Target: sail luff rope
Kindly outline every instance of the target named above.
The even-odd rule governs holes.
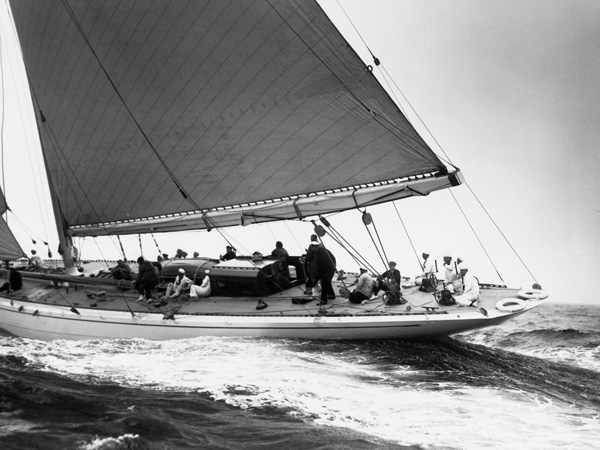
[[[367,106],[340,78],[335,71],[329,68],[329,66],[320,56],[316,54],[312,47],[308,44],[269,1],[267,1],[273,10],[298,38],[306,47],[330,72],[356,101],[360,105],[376,120],[376,122],[385,127],[387,131],[388,131],[395,136],[406,145],[410,147],[410,143],[403,139],[403,137],[408,138],[408,140],[417,145],[423,145],[423,142],[420,142],[400,128],[387,120],[381,115]],[[382,118],[393,127],[387,127],[378,119]],[[372,75],[372,71],[365,67],[365,70]],[[394,133],[395,130],[399,134]]]
[[[98,63],[107,80],[113,88],[115,93],[119,99],[142,136],[181,194],[195,209],[200,210],[199,206],[194,200],[175,176],[157,150],[136,118],[118,89],[112,78],[106,69],[92,46],[69,4],[67,0],[62,0],[63,4],[88,47],[94,58]]]

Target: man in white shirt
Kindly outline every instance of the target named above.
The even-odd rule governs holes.
[[[459,295],[454,297],[457,304],[461,306],[476,306],[479,299],[479,284],[475,277],[469,273],[469,268],[466,262],[462,261],[458,267],[462,281],[462,288]]]
[[[368,273],[366,269],[360,267],[360,274],[354,291],[350,294],[349,299],[352,303],[358,304],[363,302],[362,301],[370,299],[373,293],[373,286],[374,280]]]
[[[457,273],[456,265],[453,263],[452,258],[449,254],[445,254],[443,258],[444,262],[443,267],[445,271],[444,274],[444,283],[447,289],[453,292],[459,293],[462,286],[462,282],[459,275]]]
[[[179,268],[179,273],[174,282],[168,284],[167,289],[165,295],[168,299],[172,299],[180,296],[185,289],[192,284],[192,280],[187,277],[183,268]]]
[[[421,286],[419,289],[421,291],[428,292],[432,292],[436,290],[434,275],[436,271],[433,262],[429,258],[429,252],[423,252],[422,256],[424,260],[422,264],[423,269],[423,273],[416,278],[417,283]]]

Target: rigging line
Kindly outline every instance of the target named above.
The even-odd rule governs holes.
[[[346,241],[337,231],[330,227],[330,231],[329,235],[340,247],[346,251],[358,266],[368,265],[367,261],[363,257],[359,256],[355,249],[348,243]],[[345,241],[348,245],[356,254],[350,251],[344,243]]]
[[[270,6],[281,19],[299,39],[305,46],[329,71],[346,90],[357,102],[361,106],[374,117],[381,117],[377,113],[369,108],[340,78],[335,71],[330,68],[326,63],[302,37],[298,33],[290,24],[268,0]],[[400,128],[395,126],[388,121],[393,127],[397,131],[416,144],[421,144],[415,138]],[[406,145],[411,145],[407,142],[403,141],[402,137],[396,134],[392,133],[393,134]],[[385,93],[389,96],[377,79],[377,78],[371,75]],[[355,53],[356,57],[364,64],[364,61]],[[353,49],[349,45],[346,40],[349,48]],[[369,67],[365,65],[365,70]],[[390,101],[394,102],[390,97]],[[377,121],[382,125],[382,122]],[[389,128],[386,129],[391,132]]]
[[[423,266],[413,243],[409,233],[400,215],[396,205],[396,202],[392,202],[393,205],[396,211],[398,217],[402,225],[406,235],[412,248],[418,263],[422,270],[423,270]]]
[[[94,242],[96,245],[97,250],[99,251],[102,259],[106,264],[108,269],[110,269],[110,264],[109,266],[108,261],[105,257],[100,246],[99,245],[96,239],[96,237],[93,237]],[[126,257],[125,256],[125,261],[127,261]]]
[[[62,156],[62,158],[56,158],[57,163],[59,164],[62,170],[66,173],[65,167],[68,168],[68,172],[73,176],[68,178],[68,181],[74,180],[80,191],[83,194],[88,205],[96,217],[100,217],[96,210],[94,205],[78,178],[74,176],[75,172],[72,168],[68,159],[64,154],[63,150],[53,132],[53,130],[48,121],[39,107],[36,94],[31,83],[29,83],[32,99],[35,105],[37,106],[40,119],[56,154]],[[72,195],[81,211],[84,207],[75,194],[74,196]],[[98,222],[100,227],[107,231],[108,236],[108,228],[104,223]],[[60,209],[62,213],[61,203],[59,198],[56,198]],[[68,186],[74,195],[74,191],[69,181]],[[40,136],[40,145],[43,147]]]
[[[152,238],[153,239],[159,254],[160,255],[162,256],[162,252],[157,242],[153,233],[150,233]]]
[[[289,225],[289,221],[285,220],[283,221],[289,234],[292,238],[302,253],[302,248],[296,236],[292,231]]]
[[[344,249],[359,266],[364,265],[368,267],[373,272],[377,272],[369,262],[363,257],[360,254],[331,224],[330,223],[328,227],[331,231],[330,235],[338,245]],[[348,246],[352,251],[348,250]]]
[[[40,107],[40,104],[37,98],[36,92],[27,73],[28,82],[34,108],[38,110],[35,115],[37,123],[42,125],[47,134],[50,143],[56,154],[62,156],[62,158],[56,158],[57,163],[59,164],[62,170],[66,173],[65,166],[73,176],[68,178],[69,182],[68,185],[71,190],[71,193],[74,194],[70,181],[74,180],[80,190],[84,195],[87,202],[91,209],[98,218],[99,216],[92,202],[90,200],[86,192],[83,188],[78,178],[74,176],[75,172],[72,168],[68,159],[65,155],[50,125]],[[42,142],[40,126],[38,126],[39,141],[43,152],[45,148]],[[61,222],[62,220],[62,208],[60,198],[56,198],[61,214]],[[76,195],[73,195],[78,207],[83,210],[82,205],[79,201]],[[39,196],[39,191],[37,194],[39,203],[41,204]],[[49,178],[48,183],[52,182]],[[101,226],[105,229],[107,227]]]
[[[12,31],[18,42],[18,34],[16,31],[13,17],[8,2],[5,3],[10,22],[12,26]],[[40,190],[44,190],[39,186],[38,178],[34,176],[35,191],[38,199],[38,204],[45,206],[46,202],[41,202]],[[48,225],[46,221],[46,216],[42,215],[43,228],[46,235],[48,235]],[[4,151],[2,154],[2,164],[3,184],[4,182]],[[19,106],[19,110],[21,114],[22,124],[26,120],[23,116],[23,110]],[[22,50],[20,47],[18,48],[20,57],[24,61]],[[2,86],[4,87],[4,72],[2,66]],[[4,111],[3,109],[2,128],[4,128]],[[29,145],[29,135],[26,133],[26,138]],[[31,164],[32,172],[35,172],[33,164]],[[16,82],[13,72],[13,81],[16,86]],[[4,89],[2,90],[3,97],[3,106],[4,104]],[[4,133],[2,130],[2,141],[4,138]],[[2,143],[2,150],[4,149],[4,145]],[[33,158],[31,158],[30,163],[32,163]],[[27,146],[28,150],[31,147]],[[1,55],[1,48],[0,50],[0,57]]]
[[[2,190],[4,198],[6,204],[6,185],[4,157],[4,147],[5,149],[4,141],[5,135],[4,131],[5,125],[5,114],[6,110],[5,91],[5,78],[4,74],[3,53],[3,41],[0,36],[0,86],[2,90],[2,99],[1,97],[2,105],[2,114],[0,126],[0,151],[2,179]],[[6,220],[8,217],[7,211],[4,211]]]
[[[420,121],[449,161],[448,157],[431,132],[417,113],[394,81],[393,77],[389,74],[378,58],[375,56],[359,31],[338,0],[337,1],[338,5],[344,14],[369,53],[373,59],[374,62],[377,67],[381,66],[381,73],[385,81],[396,100],[396,104],[401,112],[410,124],[410,121],[404,112],[402,106],[394,92],[389,80],[391,80],[396,89],[402,96],[413,112],[418,117]],[[449,163],[455,167],[451,162]]]
[[[375,57],[373,53],[364,39],[343,7],[339,1],[339,0],[336,1],[336,2],[343,13],[346,17],[360,39],[363,43],[365,47],[369,52],[374,60],[376,60],[376,64],[379,65],[378,62],[379,60]]]
[[[529,269],[516,250],[491,216],[487,210],[476,195],[472,190],[466,181],[464,184],[466,185],[468,189],[479,204],[490,220],[508,245],[535,282],[538,283],[535,277]]]
[[[386,267],[388,266],[388,262],[389,260],[385,251],[385,248],[383,244],[377,229],[375,222],[374,221],[372,222],[378,241],[379,241],[379,245],[383,254],[382,263],[383,261],[383,266]],[[380,275],[379,272],[378,275]]]
[[[421,124],[425,129],[429,135],[433,140],[442,153],[443,153],[450,164],[455,167],[450,158],[445,151],[441,145],[423,120],[407,98],[384,67],[382,65],[382,72],[385,72],[392,82],[396,89],[400,94],[413,113],[418,119]]]
[[[469,220],[453,192],[450,192],[455,202],[472,231],[480,245],[487,257],[497,274],[501,281],[504,283],[503,279],[486,249],[479,237],[477,233]]]
[[[380,259],[380,260],[384,261],[383,260],[380,249],[379,248],[376,243],[370,230],[369,230],[367,225],[365,223],[365,227],[373,244],[373,245],[377,252]],[[371,270],[379,276],[381,274],[372,266],[371,265]]]
[[[113,88],[115,93],[131,118],[139,132],[141,133],[144,139],[179,191],[182,196],[196,209],[200,209],[199,205],[191,197],[170,169],[155,147],[129,107],[106,69],[92,46],[69,4],[67,0],[61,0],[64,6],[88,47],[94,58],[98,63],[100,68]]]
[[[213,229],[215,229],[221,236],[226,242],[228,244],[234,248],[238,248],[234,246],[226,235],[226,234],[217,223],[216,221],[209,216],[207,212],[200,210],[201,213],[202,211],[203,217],[209,224],[213,225]],[[242,218],[243,216],[243,210],[242,212]],[[243,217],[242,220],[243,222]]]
[[[278,240],[275,235],[271,227],[271,223],[270,222],[266,222],[267,227],[272,237],[273,241],[277,241]]]
[[[118,240],[121,250],[122,253],[125,261],[127,261],[127,259],[124,248],[119,235],[117,235]]]
[[[25,231],[28,235],[29,239],[34,240],[31,236],[34,236],[38,239],[44,241],[44,240],[39,234],[28,228],[26,224],[20,220],[18,216],[10,209],[8,209],[7,212],[9,211],[11,212],[13,217],[17,222]]]
[[[47,235],[52,234],[48,232],[48,224],[46,220],[48,210],[45,202],[40,201],[40,191],[43,191],[43,187],[40,186],[38,178],[34,176],[35,191],[38,199],[38,204],[42,206],[46,213],[46,215],[42,215],[42,224],[44,229],[44,233]],[[16,30],[13,16],[8,1],[5,1],[7,16],[9,18],[12,34],[18,43],[18,34]],[[38,158],[31,158],[31,140],[29,133],[25,133],[25,138],[27,142],[27,148],[30,154],[29,162],[30,162],[32,172],[35,173],[35,168],[33,164],[33,160],[39,164]],[[28,121],[23,115],[23,109],[19,102],[19,111],[21,118],[22,125]],[[24,60],[22,50],[18,45],[17,48],[18,54],[22,60]],[[14,85],[17,87],[18,81],[15,77],[14,71],[12,72]],[[23,93],[21,89],[16,89],[15,92],[18,96]],[[4,84],[4,72],[2,73],[3,79],[3,86]],[[2,169],[4,174],[4,164]],[[37,168],[39,171],[39,166]]]

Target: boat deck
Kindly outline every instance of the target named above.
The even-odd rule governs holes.
[[[259,299],[254,297],[236,297],[214,296],[199,298],[193,298],[186,294],[169,301],[161,300],[164,291],[158,290],[150,304],[137,301],[139,294],[129,287],[119,287],[109,284],[103,285],[100,279],[86,279],[95,284],[88,284],[83,276],[74,283],[58,282],[51,282],[41,279],[29,279],[26,271],[23,275],[24,286],[21,290],[3,296],[42,305],[49,305],[112,311],[130,311],[134,313],[156,313],[186,315],[292,316],[312,316],[325,314],[329,316],[356,316],[390,314],[441,314],[472,309],[456,306],[442,306],[438,304],[433,294],[419,291],[417,286],[403,286],[402,293],[407,303],[400,305],[386,305],[380,295],[362,304],[355,304],[338,294],[341,288],[352,290],[357,278],[356,274],[348,274],[345,280],[334,280],[333,285],[336,298],[321,306],[318,298],[305,295],[303,285],[261,298],[268,306],[262,309],[257,309]],[[482,285],[480,307],[492,310],[496,301],[505,298],[517,296],[518,290],[492,285]]]

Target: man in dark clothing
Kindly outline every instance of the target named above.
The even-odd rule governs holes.
[[[221,256],[221,260],[227,261],[228,260],[235,259],[236,257],[236,252],[234,248],[230,246],[226,246],[226,251],[225,255]]]
[[[130,266],[126,262],[122,260],[118,260],[117,265],[112,271],[113,278],[117,280],[132,280],[131,270]]]
[[[287,251],[283,246],[282,242],[277,240],[275,248],[271,253],[271,256],[278,257],[288,257],[289,255]]]
[[[145,299],[148,300],[152,298],[152,290],[159,284],[159,276],[153,265],[150,261],[145,261],[143,257],[139,257],[137,261],[139,266],[139,272],[135,282],[134,289],[139,292],[140,296],[136,301],[139,302]]]
[[[22,278],[20,273],[14,268],[10,268],[9,281],[3,284],[0,288],[0,292],[4,292],[4,291],[8,292],[20,290],[22,287]]]
[[[336,261],[334,255],[318,241],[316,235],[311,236],[311,245],[306,256],[306,261],[312,266],[314,262],[316,265],[316,270],[317,280],[321,280],[321,303],[326,304],[328,299],[335,299],[335,293],[332,286],[332,279],[335,273],[336,267]]]
[[[389,269],[383,273],[382,278],[390,283],[395,282],[396,286],[400,286],[401,279],[401,275],[400,273],[396,268],[396,264],[393,260],[388,263]]]

